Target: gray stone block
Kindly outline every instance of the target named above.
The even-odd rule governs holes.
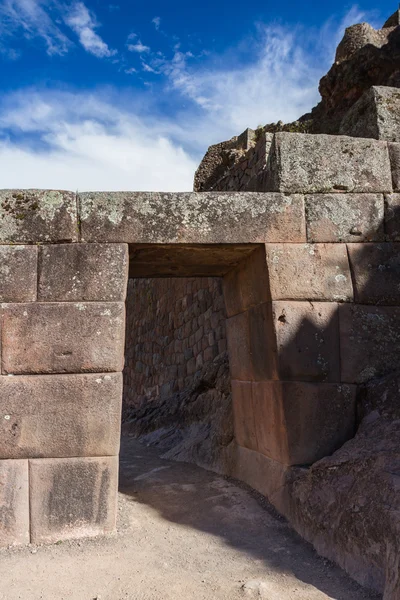
[[[73,192],[53,190],[0,190],[0,243],[6,244],[11,243],[49,243],[78,241],[78,226],[76,202],[76,196]]]
[[[0,460],[0,546],[19,545],[28,544],[30,540],[29,519],[29,485],[28,464],[28,460]]]
[[[345,135],[363,138],[371,138],[393,142],[400,142],[400,89],[386,86],[374,86],[367,90],[356,103],[352,106],[343,119],[340,126],[340,134]]]
[[[394,241],[400,241],[400,192],[395,194],[390,194],[385,197],[385,222],[386,234],[389,240]]]
[[[340,328],[340,337],[342,381],[348,383],[364,383],[376,377],[384,375],[398,368],[400,357],[400,307],[388,306],[383,307],[344,304],[339,306]]]
[[[393,188],[396,192],[400,191],[400,143],[388,143],[389,154],[390,158],[392,175]]]
[[[266,191],[293,193],[363,192],[370,193],[392,191],[391,171],[387,144],[381,141],[351,138],[344,136],[319,135],[292,133],[277,133],[271,150],[266,183]]]
[[[122,398],[122,374],[108,374],[15,376],[15,377],[0,376],[0,459],[7,459],[51,457],[57,458],[87,456],[113,456],[119,453],[121,404]]]
[[[14,246],[0,245],[0,302],[24,302],[35,301],[37,294],[37,258],[38,252],[36,247],[32,246]]]
[[[349,242],[384,241],[384,194],[338,194],[318,194],[307,196],[305,202],[306,212],[307,234],[308,242]]]
[[[68,244],[44,246],[40,248],[38,300],[47,302],[58,301],[66,301],[70,302],[79,301],[124,301],[126,296],[129,261],[127,244],[82,244]]]
[[[124,303],[38,303],[25,304],[2,304],[2,372],[6,374],[103,372],[114,371],[118,372],[123,369],[124,359],[125,309]]]
[[[127,193],[121,192],[109,193],[80,193],[82,241],[91,242],[122,242],[144,244],[174,244],[260,243],[268,241],[283,242],[287,241],[300,242],[305,240],[304,200],[301,195],[287,195],[281,194],[213,192],[207,193]]]
[[[349,258],[353,276],[355,299],[356,302],[361,304],[388,305],[395,305],[400,306],[400,243],[376,243],[362,244],[348,244]]]
[[[29,461],[30,471],[31,543],[49,543],[67,539],[94,536],[115,530],[117,501],[118,467],[118,456],[113,457],[53,459],[34,459]]]

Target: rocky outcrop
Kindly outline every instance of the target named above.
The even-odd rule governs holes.
[[[350,573],[360,583],[378,591],[384,590],[384,600],[398,600],[400,596],[399,562],[400,546],[400,371],[379,380],[374,380],[361,389],[358,406],[359,427],[355,437],[332,455],[314,464],[308,469],[298,469],[290,486],[291,505],[290,518],[298,532],[315,546],[318,552],[336,562]]]

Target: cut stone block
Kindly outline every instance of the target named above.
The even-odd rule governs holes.
[[[360,304],[393,305],[400,306],[400,243],[385,243],[377,244],[371,243],[369,244],[352,244],[348,246],[349,256],[353,276],[355,295],[355,301]]]
[[[392,174],[393,186],[394,191],[400,191],[400,143],[388,143],[389,154],[390,158]]]
[[[232,388],[232,402],[234,422],[234,426],[235,440],[240,446],[252,449],[257,451],[256,425],[255,427],[252,393],[252,382],[237,381],[232,380],[231,384]]]
[[[102,372],[122,371],[124,362],[125,308],[124,303],[34,303],[30,304],[2,304],[3,321],[2,334],[2,372],[6,374]]]
[[[40,247],[38,300],[47,302],[58,301],[101,301],[105,302],[124,301],[126,296],[129,261],[127,244],[63,244]]]
[[[385,219],[386,233],[389,240],[394,241],[400,241],[400,194],[392,194],[385,197],[385,206],[386,204]]]
[[[319,135],[281,132],[276,134],[268,165],[267,191],[290,193],[370,192],[392,192],[392,179],[387,143],[370,139],[357,139],[344,136]]]
[[[350,383],[364,383],[375,377],[383,375],[397,369],[400,361],[400,307],[381,307],[357,305],[342,305],[339,307],[341,347],[341,361],[342,381]]]
[[[111,532],[115,529],[117,501],[118,467],[118,457],[52,459],[30,459],[30,487],[31,543],[50,543],[73,538],[89,537]]]
[[[343,119],[340,126],[340,134],[361,138],[371,138],[393,142],[400,142],[400,89],[386,86],[373,86],[366,91],[356,103],[352,106]]]
[[[27,302],[36,300],[37,292],[37,248],[32,246],[10,246],[2,245],[0,248],[0,302]]]
[[[266,257],[269,274],[271,297],[277,300],[308,300],[351,301],[353,297],[353,292],[351,276],[345,244],[266,244]]]
[[[305,241],[304,197],[300,195],[287,196],[283,194],[213,192],[207,193],[161,193],[90,192],[80,194],[82,241],[89,242],[122,242],[142,244],[164,244],[177,243],[184,244],[245,243],[282,242],[288,241],[299,242]]]
[[[24,545],[30,543],[29,510],[29,473],[27,460],[0,460],[0,546],[3,547],[13,545]]]
[[[110,374],[58,375],[0,377],[0,458],[22,458],[100,456],[117,455],[119,450],[122,391],[122,374]]]
[[[340,356],[338,304],[326,302],[321,303],[276,301],[273,303],[273,322],[275,333],[277,349],[277,359],[279,380],[340,382]]]
[[[247,258],[239,263],[237,267],[229,272],[223,279],[223,286],[225,303],[228,317],[232,316],[271,299],[265,249],[263,244]]]
[[[272,459],[287,465],[302,465],[311,464],[335,451],[354,435],[355,417],[355,400],[356,386],[333,384],[315,384],[295,382],[268,382],[253,382],[253,401],[258,451]]]
[[[309,242],[351,242],[374,241],[384,241],[384,199],[383,194],[315,194],[306,197],[306,205],[307,238]]]
[[[48,243],[78,241],[78,222],[76,204],[76,196],[73,192],[54,190],[14,190],[0,190],[0,243],[6,244],[15,243],[37,243],[41,242]]]
[[[243,381],[263,380],[277,377],[275,343],[272,314],[271,303],[265,303],[226,320],[229,361],[232,379]]]

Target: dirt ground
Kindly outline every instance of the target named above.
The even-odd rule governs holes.
[[[381,598],[359,587],[338,568],[316,555],[310,546],[302,541],[259,495],[244,486],[194,466],[160,459],[156,450],[143,447],[131,438],[124,438],[122,442],[118,532],[107,537],[59,543],[49,546],[33,546],[17,549],[5,549],[0,552],[0,600],[233,600],[242,599],[287,600],[360,600]]]

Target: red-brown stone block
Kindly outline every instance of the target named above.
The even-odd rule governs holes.
[[[99,535],[113,531],[115,527],[116,519],[118,472],[118,457],[52,459],[30,459],[30,491],[31,543],[49,543],[67,539]]]
[[[348,244],[348,251],[353,277],[355,296],[355,302],[362,304],[389,305],[400,305],[400,243],[371,243],[367,244]]]
[[[345,244],[266,244],[266,253],[269,275],[271,295],[273,300],[305,300],[352,301],[353,295],[351,277]]]
[[[357,305],[343,305],[339,307],[341,348],[341,378],[344,383],[363,383],[373,378],[387,373],[397,369],[400,361],[400,308],[392,306],[385,307]]]
[[[0,546],[19,545],[28,544],[30,540],[29,523],[29,493],[28,470],[28,460],[0,460]]]
[[[124,359],[124,343],[125,309],[124,303],[28,303],[24,304],[2,304],[2,373],[7,374],[101,372],[122,371]]]
[[[101,301],[105,302],[124,301],[126,296],[128,269],[129,264],[128,249],[126,244],[77,244],[48,245],[40,248],[39,261],[39,275],[38,300],[44,302],[65,301],[69,302],[82,301]]]
[[[313,194],[306,197],[306,205],[307,238],[309,242],[352,242],[375,241],[384,241],[384,194],[347,194],[334,193],[332,194]]]
[[[355,417],[355,386],[336,384],[316,384],[300,382],[286,382],[268,381],[253,383],[253,401],[258,451],[277,461],[287,465],[300,465],[311,464],[333,452],[354,435]]]
[[[340,356],[338,304],[327,302],[322,303],[275,301],[273,305],[273,321],[276,340],[279,379],[284,380],[340,382]]]
[[[117,455],[119,451],[122,390],[122,373],[112,373],[110,374],[85,374],[22,376],[0,376],[0,458],[21,458],[99,456]]]
[[[248,258],[244,260],[234,269],[227,274],[223,280],[223,287],[226,309],[228,317],[232,316],[271,299],[269,287],[269,279],[266,261],[265,246],[261,245]]]
[[[38,251],[36,247],[32,246],[12,246],[0,245],[0,302],[24,302],[35,301],[37,294],[37,259]]]
[[[232,379],[243,381],[253,380],[254,374],[251,357],[250,335],[249,324],[249,312],[243,312],[226,320],[228,350],[231,375]]]
[[[252,382],[237,381],[232,380],[231,384],[232,388],[232,398],[234,425],[235,440],[240,446],[252,449],[257,450],[256,426],[254,418],[252,391]]]

